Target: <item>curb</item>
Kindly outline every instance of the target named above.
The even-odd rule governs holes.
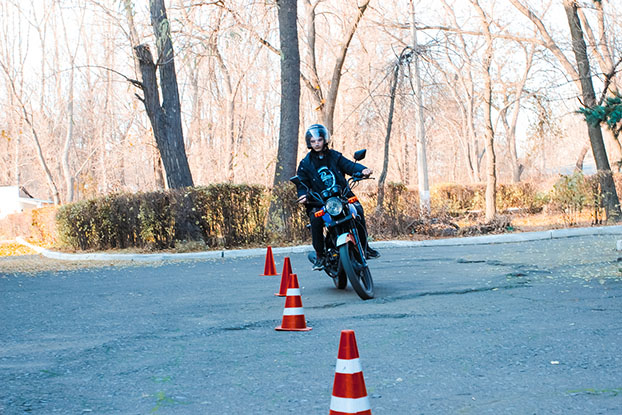
[[[82,254],[78,253],[66,253],[49,250],[32,244],[20,237],[16,237],[16,242],[26,246],[43,256],[52,259],[74,261],[123,261],[152,262],[168,260],[188,260],[207,259],[230,258],[261,256],[265,255],[265,249],[263,248],[232,250],[210,251],[183,253],[127,254],[87,253]],[[301,245],[303,246],[273,248],[273,253],[279,254],[288,253],[303,253],[312,249],[312,245]]]
[[[512,243],[595,235],[622,235],[622,225],[596,227],[561,229],[544,231],[456,238],[416,241],[380,241],[370,243],[375,248],[452,246]],[[266,252],[264,248],[196,252],[188,253],[134,254],[84,253],[65,253],[53,251],[32,244],[17,236],[16,242],[26,246],[43,256],[52,259],[74,261],[123,261],[152,262],[168,260],[191,260],[263,256]],[[274,254],[304,253],[313,249],[311,244],[291,247],[277,247],[272,249]]]

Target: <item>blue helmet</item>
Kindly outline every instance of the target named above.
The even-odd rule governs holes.
[[[312,124],[307,130],[305,136],[306,144],[308,149],[312,148],[310,143],[311,137],[318,138],[323,138],[327,146],[330,142],[330,135],[326,127],[320,124]]]

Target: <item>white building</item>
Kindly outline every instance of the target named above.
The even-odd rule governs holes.
[[[11,214],[20,212],[53,204],[53,202],[49,200],[44,200],[32,198],[21,192],[18,186],[0,186],[0,220]]]

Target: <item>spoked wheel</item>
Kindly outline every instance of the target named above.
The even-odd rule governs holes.
[[[354,245],[350,243],[340,246],[340,257],[346,274],[353,288],[362,299],[366,300],[374,297],[374,289],[373,280],[368,266],[364,265],[364,261],[361,257],[359,249]]]

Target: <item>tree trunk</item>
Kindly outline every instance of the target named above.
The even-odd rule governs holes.
[[[167,149],[166,155],[162,155],[162,159],[165,169],[168,183],[170,188],[193,186],[193,181],[186,154],[181,118],[181,110],[174,59],[174,52],[171,39],[170,22],[167,17],[164,0],[150,0],[151,21],[156,39],[156,44],[158,51],[158,61],[162,98],[162,110],[160,114],[165,129]]]
[[[65,199],[65,203],[73,202],[74,196],[74,177],[71,171],[69,160],[69,154],[71,149],[71,145],[73,140],[74,122],[74,72],[75,66],[72,58],[72,66],[70,71],[68,103],[67,108],[67,131],[61,159],[61,164],[66,187]]]
[[[129,32],[128,35],[132,49],[133,49],[139,45],[139,39],[137,31],[135,27],[134,21],[134,17],[133,4],[132,0],[124,0],[124,8],[129,28]],[[134,53],[133,56],[134,69],[137,74],[140,70],[140,66],[137,54]]]
[[[486,222],[490,222],[496,217],[496,157],[494,149],[494,131],[492,123],[492,91],[491,64],[493,56],[493,41],[486,15],[477,0],[470,0],[479,12],[481,25],[484,32],[487,47],[485,53],[483,63],[484,75],[484,110],[485,140],[487,161],[486,172],[486,210],[485,216]]]
[[[297,0],[277,0],[281,51],[281,103],[279,141],[277,159],[273,184],[276,185],[288,181],[296,172],[298,145],[299,123],[300,77],[300,60],[297,29]]]
[[[228,147],[227,152],[226,168],[227,170],[227,181],[232,183],[235,177],[234,170],[236,151],[235,128],[235,94],[230,73],[220,52],[215,41],[213,42],[212,49],[217,61],[220,65],[223,76],[223,83],[226,94],[225,111],[225,133]]]
[[[512,175],[512,183],[520,183],[521,177],[524,167],[519,161],[517,152],[516,137],[516,132],[518,117],[520,106],[520,98],[518,98],[514,105],[512,120],[508,122],[507,113],[509,106],[507,102],[508,97],[504,96],[505,103],[505,107],[501,110],[499,114],[505,129],[507,137],[508,151],[509,152]],[[522,94],[522,85],[520,91],[517,88],[517,94]]]
[[[507,114],[510,104],[508,101],[508,94],[504,95],[505,105],[504,109],[500,113],[507,135],[512,171],[512,179],[513,183],[519,183],[525,166],[519,162],[517,150],[516,133],[521,105],[521,101],[532,65],[535,52],[535,47],[532,46],[530,50],[527,50],[525,45],[524,49],[526,56],[525,70],[522,77],[515,87],[515,98],[514,107],[512,111],[511,119],[508,123]]]
[[[599,173],[601,185],[601,194],[608,219],[616,222],[620,221],[622,215],[620,210],[619,201],[606,152],[603,139],[601,128],[599,124],[595,125],[588,122],[588,133],[596,166]],[[591,72],[587,53],[587,49],[577,11],[577,5],[575,0],[563,0],[564,9],[565,9],[571,34],[573,49],[576,59],[579,74],[583,100],[583,104],[588,108],[592,108],[597,105],[591,76]]]
[[[419,133],[417,137],[417,157],[418,179],[419,203],[421,212],[426,215],[430,215],[430,195],[428,177],[428,171],[426,149],[426,133],[424,119],[424,110],[420,71],[419,64],[419,48],[417,38],[417,31],[415,23],[415,7],[414,0],[411,0],[412,16],[412,26],[413,48],[415,72],[416,92]]]
[[[184,145],[179,95],[174,60],[174,55],[170,33],[170,25],[163,0],[152,0],[150,3],[151,21],[156,40],[162,99],[162,104],[160,105],[156,75],[156,67],[148,45],[137,45],[135,49],[143,79],[142,86],[144,94],[144,104],[151,123],[156,141],[164,167],[168,188],[179,188],[193,185],[193,182]]]
[[[582,148],[577,158],[577,160],[575,164],[575,172],[582,172],[583,170],[583,166],[585,158],[586,155],[590,147],[588,142]]]
[[[17,187],[21,186],[20,171],[20,156],[21,136],[21,132],[18,132],[15,136],[14,169],[14,182]]]
[[[390,104],[387,125],[387,130],[384,145],[384,150],[383,167],[378,180],[378,190],[376,212],[384,212],[384,200],[385,188],[384,188],[386,177],[388,172],[390,141],[393,119],[397,86],[399,80],[399,76],[401,65],[402,56],[394,66],[393,72],[393,76],[390,93]]]

